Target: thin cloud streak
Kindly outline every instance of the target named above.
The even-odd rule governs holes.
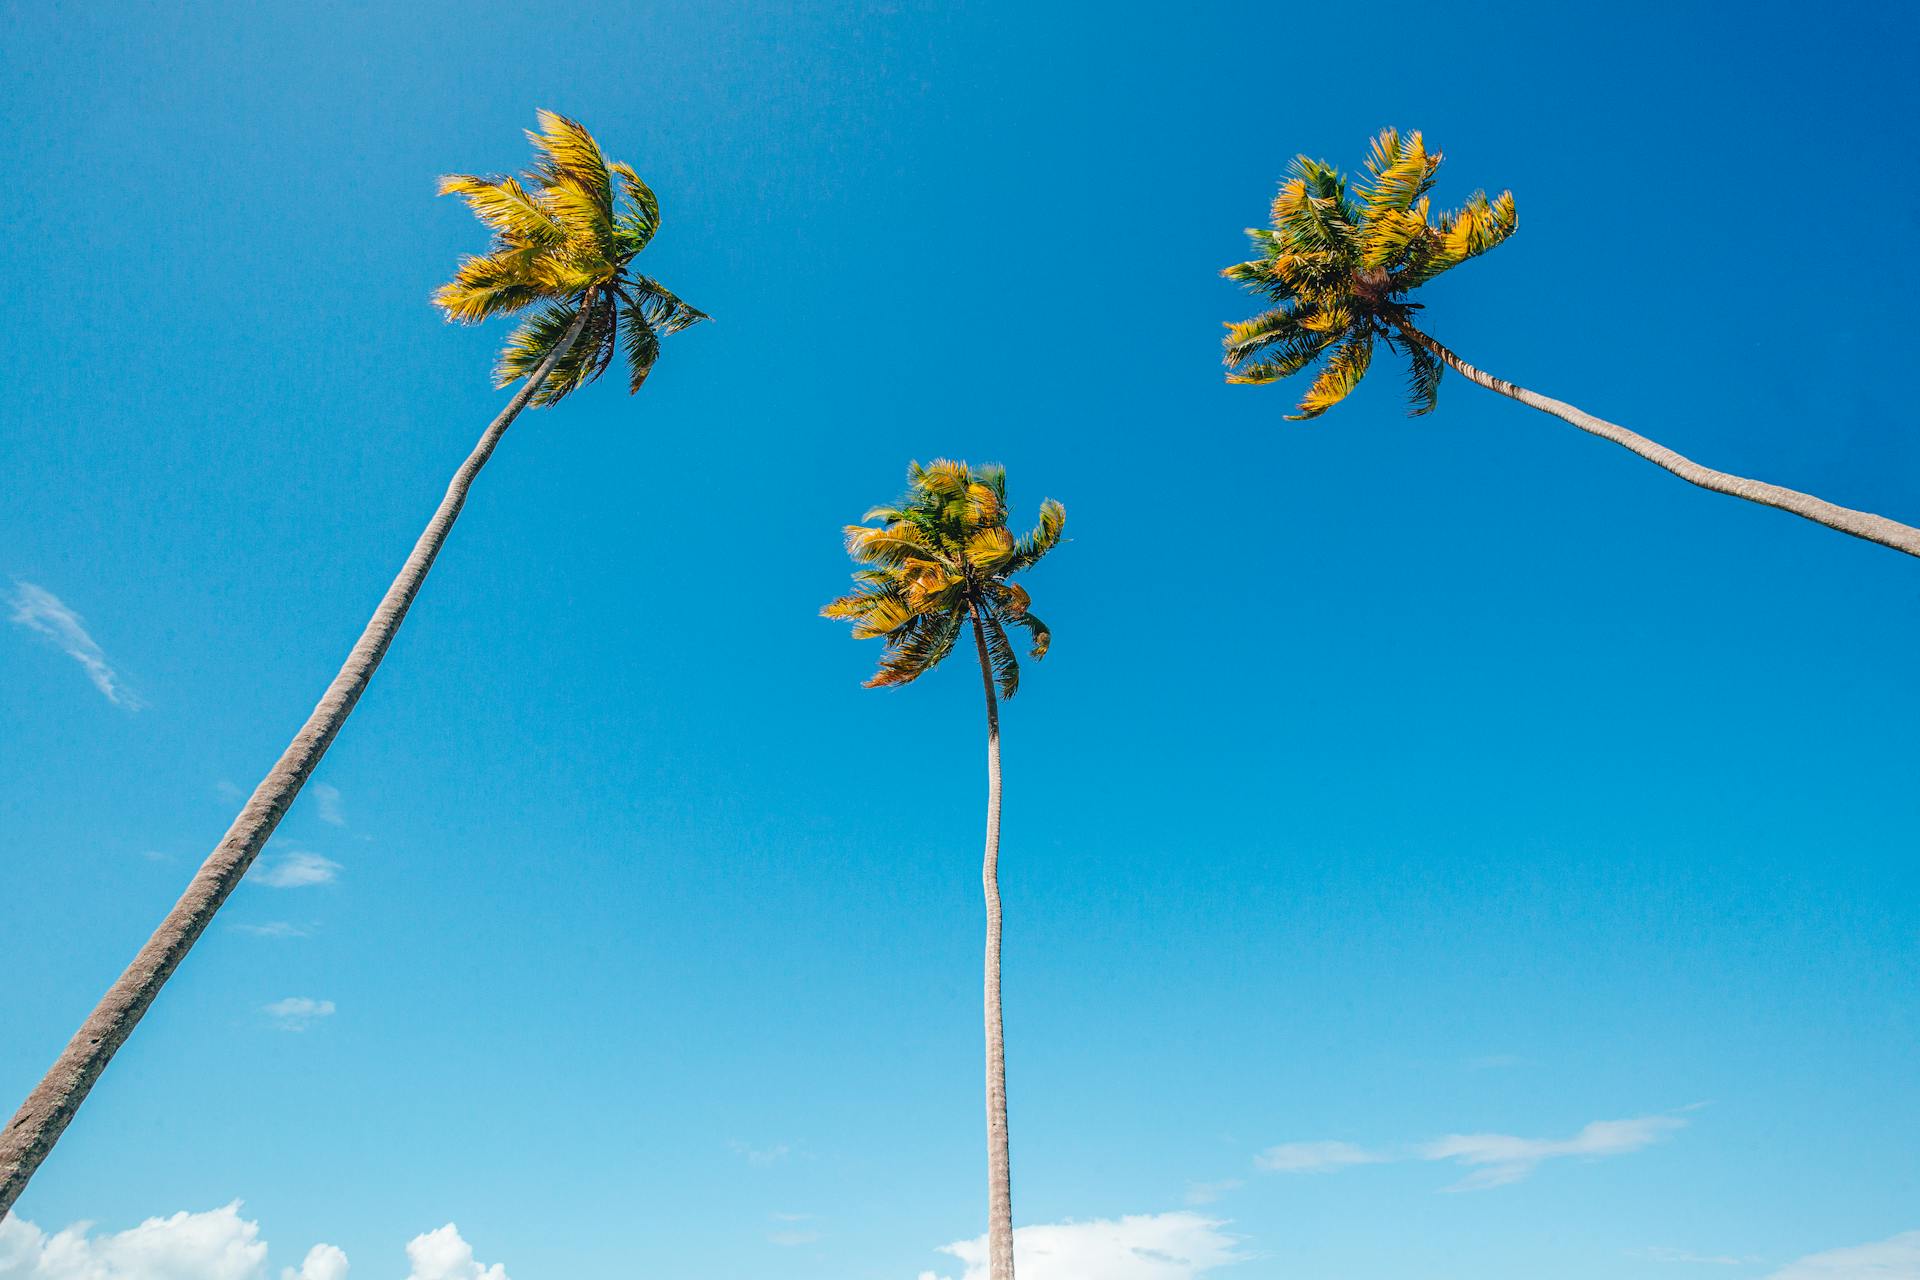
[[[291,1031],[303,1031],[317,1021],[334,1015],[337,1009],[332,1000],[318,1000],[307,997],[288,997],[263,1006],[263,1011],[276,1021],[281,1029]]]
[[[1522,1181],[1548,1160],[1568,1158],[1596,1159],[1632,1153],[1664,1140],[1689,1123],[1681,1114],[1658,1114],[1617,1120],[1595,1121],[1565,1139],[1542,1139],[1490,1133],[1449,1135],[1415,1146],[1390,1150],[1371,1149],[1346,1141],[1293,1142],[1269,1148],[1254,1157],[1255,1166],[1262,1171],[1293,1174],[1322,1173],[1363,1165],[1414,1161],[1455,1163],[1471,1170],[1465,1178],[1443,1190],[1454,1192],[1481,1190]]]
[[[129,711],[138,711],[146,704],[127,687],[100,647],[87,630],[81,617],[56,596],[36,584],[17,580],[8,601],[11,607],[10,620],[52,644],[81,665],[90,681],[108,701]]]

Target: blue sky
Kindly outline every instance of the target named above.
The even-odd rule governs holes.
[[[1920,179],[1905,157],[1915,19],[1896,6],[1507,8],[938,5],[258,6],[12,8],[4,62],[8,393],[0,410],[0,1097],[22,1097],[158,919],[321,691],[500,395],[486,376],[504,329],[445,326],[425,298],[482,232],[433,177],[520,166],[536,106],[575,114],[658,188],[666,220],[646,267],[718,319],[674,340],[638,400],[608,382],[512,429],[384,668],[265,859],[173,981],[17,1209],[127,1280],[164,1275],[162,1238],[232,1243],[223,1277],[338,1280],[330,1245],[366,1276],[961,1277],[984,1215],[978,1009],[981,712],[964,666],[899,692],[858,687],[876,654],[814,614],[847,577],[837,527],[897,492],[912,457],[1005,461],[1019,517],[1058,497],[1072,538],[1030,582],[1057,640],[1006,714],[1006,963],[1016,1220],[1082,1280],[1327,1280],[1920,1275],[1916,838],[1915,565],[1893,552],[1688,487],[1561,424],[1449,379],[1435,416],[1406,420],[1391,372],[1312,426],[1283,423],[1292,391],[1222,385],[1218,326],[1255,306],[1220,279],[1296,150],[1355,166],[1378,127],[1420,128],[1448,154],[1438,197],[1513,188],[1520,235],[1432,288],[1426,318],[1466,358],[1727,468],[1920,520],[1920,442],[1908,423]],[[16,1220],[0,1275],[63,1276]]]

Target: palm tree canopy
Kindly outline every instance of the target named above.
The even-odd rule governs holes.
[[[495,237],[487,253],[464,258],[452,280],[436,291],[433,300],[452,322],[473,323],[538,307],[505,344],[494,373],[501,387],[535,371],[585,310],[586,318],[578,338],[532,399],[535,405],[551,405],[606,372],[624,338],[631,392],[639,390],[660,352],[660,338],[708,318],[655,280],[632,270],[632,262],[655,235],[661,220],[656,195],[629,165],[606,160],[593,136],[576,121],[547,110],[538,111],[539,130],[527,134],[536,151],[534,166],[519,177],[451,175],[441,178],[438,192],[462,196]]]
[[[865,687],[903,685],[919,678],[947,656],[970,618],[979,618],[996,683],[1003,697],[1013,697],[1019,682],[1019,663],[1006,631],[1011,625],[1025,628],[1031,639],[1029,657],[1042,658],[1050,645],[1050,629],[1031,611],[1028,591],[1009,579],[1038,562],[1061,541],[1065,508],[1050,498],[1041,504],[1038,526],[1021,538],[1009,533],[1005,468],[993,464],[972,469],[965,462],[937,460],[926,466],[910,464],[908,492],[894,504],[869,510],[862,524],[845,527],[847,551],[862,566],[854,572],[856,590],[825,605],[822,616],[850,621],[856,639],[882,638],[886,645],[877,671]]]
[[[1367,372],[1376,338],[1407,358],[1410,367],[1408,391],[1412,415],[1428,413],[1435,405],[1442,366],[1436,355],[1408,336],[1418,307],[1407,295],[1447,270],[1504,242],[1518,227],[1511,191],[1492,199],[1478,191],[1458,210],[1433,213],[1428,195],[1443,155],[1425,148],[1421,134],[1386,129],[1373,141],[1365,180],[1352,181],[1327,163],[1299,155],[1271,208],[1271,228],[1247,230],[1260,256],[1221,272],[1279,305],[1242,323],[1229,323],[1224,348],[1230,383],[1273,383],[1326,359],[1291,420],[1314,419],[1345,397]]]

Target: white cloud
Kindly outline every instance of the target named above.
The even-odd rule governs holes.
[[[205,1213],[180,1212],[166,1218],[151,1218],[124,1232],[94,1236],[91,1223],[77,1223],[51,1236],[14,1214],[0,1221],[0,1278],[7,1280],[264,1280],[268,1245],[259,1239],[258,1223],[240,1217],[238,1201]],[[338,1270],[290,1273],[297,1280],[344,1280],[346,1257],[330,1246],[321,1246],[308,1256],[309,1261],[324,1248],[339,1256]]]
[[[1386,1162],[1393,1157],[1371,1151],[1349,1142],[1337,1141],[1314,1141],[1282,1144],[1269,1148],[1255,1156],[1255,1166],[1263,1171],[1298,1173],[1321,1172],[1363,1164]]]
[[[1017,1228],[1015,1232],[1016,1272],[1025,1280],[1192,1280],[1214,1269],[1245,1260],[1237,1238],[1223,1233],[1223,1222],[1185,1211],[1150,1215],[1131,1215],[1112,1220],[1074,1221]],[[940,1249],[964,1263],[963,1280],[986,1280],[988,1273],[986,1237],[945,1245]],[[921,1273],[920,1280],[945,1280],[930,1271]]]
[[[1767,1280],[1920,1280],[1920,1231],[1909,1231],[1878,1242],[1836,1249],[1801,1258],[1771,1275]]]
[[[130,710],[139,710],[144,702],[128,689],[97,643],[85,628],[83,619],[56,596],[35,584],[16,580],[10,597],[11,621],[47,640],[81,665],[90,681],[110,702]]]
[[[327,1244],[317,1244],[310,1250],[299,1269],[282,1268],[282,1280],[346,1280],[349,1268],[347,1255],[338,1247]]]
[[[315,1021],[332,1016],[337,1010],[332,1000],[317,1000],[306,997],[288,997],[263,1006],[263,1011],[275,1020],[282,1029],[292,1031],[303,1031]]]
[[[292,851],[270,858],[262,858],[249,873],[248,878],[270,887],[279,888],[296,888],[328,883],[335,880],[341,867],[339,863],[318,854],[304,851]]]
[[[454,1223],[416,1237],[406,1245],[406,1251],[411,1267],[408,1280],[510,1280],[500,1263],[484,1267],[476,1261],[472,1247],[461,1236]]]
[[[337,788],[323,783],[315,783],[308,788],[315,800],[316,815],[322,822],[335,826],[345,826],[345,821],[341,794]]]
[[[52,1235],[14,1214],[0,1219],[0,1280],[268,1280],[268,1244],[260,1238],[259,1223],[242,1217],[240,1201],[203,1213],[180,1212],[166,1218],[151,1218],[124,1232],[96,1235],[92,1223],[80,1222]],[[411,1280],[510,1280],[501,1265],[482,1267],[452,1222],[406,1244]],[[279,1280],[349,1280],[349,1257],[338,1247],[325,1243],[312,1246],[298,1267],[281,1267]]]
[[[1656,1115],[1590,1123],[1568,1139],[1536,1139],[1497,1134],[1450,1135],[1423,1146],[1418,1155],[1425,1160],[1449,1160],[1476,1170],[1449,1190],[1474,1190],[1513,1183],[1526,1177],[1546,1160],[1570,1157],[1596,1158],[1632,1153],[1660,1141],[1688,1123],[1676,1115]]]

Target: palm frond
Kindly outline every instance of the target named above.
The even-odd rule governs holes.
[[[487,179],[472,175],[447,175],[440,179],[437,193],[441,195],[455,194],[461,196],[481,221],[491,228],[508,243],[526,246],[553,247],[564,242],[567,233],[550,212],[512,176]]]
[[[630,255],[644,249],[660,226],[660,212],[656,195],[631,166],[620,162],[611,162],[608,167],[619,178],[627,206],[614,219],[617,230],[624,242],[624,251]]]
[[[623,309],[621,321],[628,364],[630,393],[637,392],[646,380],[659,356],[661,347],[659,335],[639,309],[630,306]]]
[[[687,303],[656,280],[644,275],[632,275],[624,287],[636,303],[646,312],[649,323],[663,335],[671,335],[712,317]]]
[[[1417,341],[1410,340],[1405,344],[1409,367],[1408,386],[1409,416],[1420,416],[1430,412],[1436,407],[1443,367],[1439,359]]]
[[[1018,692],[1020,677],[1018,658],[995,611],[989,607],[980,607],[978,616],[984,635],[991,671],[1000,695],[1004,699],[1010,699]]]
[[[1336,348],[1300,403],[1298,413],[1286,416],[1290,421],[1303,421],[1318,417],[1349,394],[1364,376],[1370,363],[1373,340],[1372,332],[1356,332]]]
[[[594,202],[605,219],[610,222],[613,214],[611,183],[607,164],[595,139],[579,122],[542,108],[537,113],[539,131],[528,131],[527,136],[539,156],[535,171],[546,187],[565,182],[576,185],[582,194]]]

